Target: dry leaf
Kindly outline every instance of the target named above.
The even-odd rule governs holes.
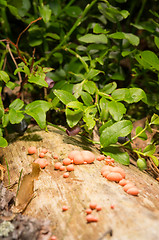
[[[33,163],[32,166],[32,172],[24,176],[21,183],[16,200],[15,206],[12,209],[12,210],[14,213],[18,213],[23,212],[26,208],[27,206],[30,202],[35,196],[34,189],[34,180],[38,179],[39,174],[40,172],[40,168],[39,164],[35,163]]]
[[[0,164],[0,180],[3,181],[4,176],[4,172],[7,170],[3,167],[4,166]]]

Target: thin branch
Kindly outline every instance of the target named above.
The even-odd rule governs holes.
[[[42,17],[39,17],[39,18],[31,22],[19,35],[17,40],[16,45],[18,48],[18,45],[20,38],[25,31],[34,23],[42,19]]]
[[[9,42],[7,42],[7,48],[14,63],[16,67],[17,69],[18,67],[17,63],[11,51],[9,44]],[[18,72],[18,78],[19,76],[20,85],[22,83],[22,79],[21,74],[22,73]]]
[[[97,1],[98,0],[94,0],[89,4],[87,4],[87,5],[82,13],[80,17],[78,17],[74,24],[64,37],[60,43],[47,55],[47,60],[49,60],[49,59],[52,55],[52,54],[60,49],[69,38],[76,28],[81,24],[88,12],[93,6]]]
[[[6,66],[7,60],[7,55],[6,53],[4,60],[3,66],[2,70],[4,71]],[[7,45],[6,48],[7,50]]]
[[[30,72],[32,72],[33,69],[34,59],[36,49],[34,47],[32,55],[32,60],[30,68]]]
[[[114,230],[110,229],[108,230],[99,238],[97,239],[99,240],[103,240],[106,236],[107,235],[111,236],[109,237],[113,236],[113,231]]]
[[[8,42],[11,44],[17,49],[17,52],[20,59],[26,64],[26,62],[24,58],[23,58],[17,45],[9,39],[6,40],[8,44]]]

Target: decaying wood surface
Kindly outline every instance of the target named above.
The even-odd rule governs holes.
[[[56,153],[59,157],[60,162],[72,150],[82,150],[84,149],[91,150],[97,157],[100,153],[92,146],[83,140],[79,136],[75,137],[69,137],[63,132],[52,127],[48,127],[49,132],[41,131],[38,127],[34,127],[23,136],[14,138],[7,148],[0,150],[1,157],[3,165],[6,166],[5,161],[7,159],[10,171],[11,184],[18,182],[20,170],[23,169],[23,175],[32,172],[32,162],[37,158],[38,154],[30,155],[26,154],[29,146],[35,146],[40,149],[45,147],[50,151],[45,155],[50,164],[45,169],[41,170],[38,179],[34,181],[34,191],[36,195],[27,206],[23,214],[40,219],[49,219],[53,235],[57,236],[58,240],[105,240],[109,239],[114,240],[155,240],[159,239],[158,229],[159,223],[159,183],[149,175],[140,171],[135,166],[120,166],[126,171],[126,178],[134,182],[141,191],[137,197],[127,194],[120,185],[114,182],[107,181],[100,173],[102,167],[105,163],[95,160],[94,164],[76,165],[74,172],[71,172],[69,178],[63,178],[63,172],[55,170],[53,165],[57,161],[52,157]],[[102,210],[97,213],[94,209],[93,214],[99,217],[98,223],[87,223],[85,209],[89,207],[89,202],[96,202],[102,206]],[[62,205],[66,205],[70,208],[63,213],[62,209]],[[7,172],[6,171],[4,182],[6,186],[8,183]],[[114,209],[110,209],[111,204],[114,204]],[[120,164],[114,163],[118,166]],[[27,195],[27,189],[25,191]]]

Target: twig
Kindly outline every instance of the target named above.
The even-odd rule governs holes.
[[[159,176],[159,170],[151,158],[149,158],[147,159],[148,167],[151,169],[146,171],[152,171],[156,178],[158,178]]]
[[[16,198],[17,196],[19,191],[21,179],[23,170],[23,167],[20,172],[20,174],[18,182],[18,186],[16,194]]]
[[[155,132],[159,132],[159,130],[155,129],[151,127],[151,130]]]
[[[17,63],[11,51],[9,44],[9,42],[7,42],[7,48],[14,63],[16,67],[17,69],[18,67]],[[22,73],[18,72],[18,78],[19,76],[20,85],[22,83],[22,79],[21,74]]]
[[[8,184],[10,185],[10,174],[8,162],[6,158],[5,157],[5,161],[7,166],[8,180]]]
[[[8,43],[8,42],[14,46],[17,50],[18,55],[21,60],[26,64],[27,64],[24,58],[23,58],[17,45],[8,38],[6,39],[7,43]]]
[[[103,240],[105,236],[109,234],[111,237],[113,234],[113,233],[112,229],[110,229],[106,231],[98,240]]]
[[[88,12],[93,6],[97,1],[98,0],[94,0],[89,4],[87,4],[87,5],[79,18],[77,18],[77,19],[73,26],[72,27],[67,33],[59,44],[47,55],[47,60],[49,60],[49,59],[52,55],[52,54],[60,49],[69,38],[76,28],[81,24]]]
[[[17,50],[18,55],[21,60],[26,64],[27,64],[25,60],[22,56],[19,49],[18,44],[21,37],[24,32],[34,23],[42,19],[42,17],[39,17],[39,18],[31,22],[19,35],[17,39],[16,44],[9,39],[9,38],[1,40],[0,39],[1,42],[6,41],[8,44],[8,42],[14,46]]]
[[[6,52],[3,64],[3,66],[2,70],[4,71],[6,66],[7,60],[7,52]],[[6,45],[6,49],[7,51],[7,47]]]
[[[31,22],[19,35],[15,46],[18,47],[18,45],[20,38],[25,31],[34,23],[42,19],[42,17],[39,17],[39,18]]]

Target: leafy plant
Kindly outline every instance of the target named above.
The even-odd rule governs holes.
[[[51,108],[51,104],[49,102],[42,100],[37,100],[30,103],[26,105],[23,100],[17,98],[9,105],[7,109],[4,108],[2,99],[1,94],[3,86],[3,81],[7,87],[14,87],[14,83],[11,82],[9,76],[3,69],[0,73],[0,117],[1,121],[0,130],[0,147],[6,147],[8,143],[3,136],[3,129],[6,128],[9,123],[14,124],[12,125],[21,123],[25,116],[26,115],[33,117],[38,124],[42,128],[46,128],[46,112]],[[35,84],[41,87],[48,87],[46,80],[45,82],[46,73],[52,70],[52,68],[43,68],[35,62],[34,64],[34,53],[29,62],[22,56],[18,46],[19,41],[21,36],[28,28],[31,24],[35,22],[34,20],[19,36],[15,45],[10,39],[2,40],[7,42],[8,48],[10,52],[9,42],[16,47],[18,55],[22,62],[17,65],[12,53],[10,54],[14,62],[17,67],[15,71],[14,70],[14,75],[18,74],[16,73],[24,73],[24,79],[22,79],[21,74],[19,74],[20,89],[18,94],[19,98],[21,96],[24,84],[27,82]]]
[[[146,161],[149,157],[157,167],[159,162],[155,156],[155,144],[151,143],[142,151],[131,148],[131,142],[138,137],[145,141],[147,137],[145,130],[151,131],[152,125],[158,125],[158,112],[159,108],[158,87],[159,66],[158,53],[159,44],[157,4],[154,0],[150,12],[144,0],[141,7],[137,1],[130,2],[126,0],[94,0],[89,3],[85,2],[65,1],[22,0],[14,1],[3,0],[0,4],[2,35],[3,39],[0,43],[2,47],[0,66],[0,96],[5,86],[13,90],[17,85],[17,79],[20,89],[16,99],[4,107],[2,96],[0,99],[0,147],[6,147],[7,143],[4,137],[4,129],[10,124],[18,124],[28,116],[34,118],[41,128],[46,128],[46,112],[50,112],[50,119],[57,119],[58,123],[61,117],[67,121],[63,123],[66,128],[73,129],[81,127],[83,134],[93,142],[93,135],[94,129],[99,129],[99,142],[102,152],[113,157],[117,161],[125,165],[129,165],[129,151],[133,152],[139,160],[137,164],[141,170],[146,168]],[[135,119],[147,116],[148,112],[152,116],[149,123],[147,119],[145,128],[137,127],[135,137],[131,138],[132,124]],[[10,19],[14,19],[14,24],[18,27],[19,21],[23,26],[23,30],[17,38]],[[25,89],[32,95],[32,101],[27,105],[23,97]],[[46,76],[53,81],[53,87],[49,90]],[[119,144],[119,138],[128,136],[130,140]],[[142,42],[146,39],[147,46],[143,49]],[[6,55],[9,51],[11,59],[6,59]],[[44,92],[39,98],[39,92],[43,88]],[[25,34],[28,44],[22,38]],[[19,56],[18,62],[13,55]],[[15,63],[16,69],[12,65],[11,60]],[[7,60],[10,67],[5,64]],[[55,120],[51,120],[53,125]]]

